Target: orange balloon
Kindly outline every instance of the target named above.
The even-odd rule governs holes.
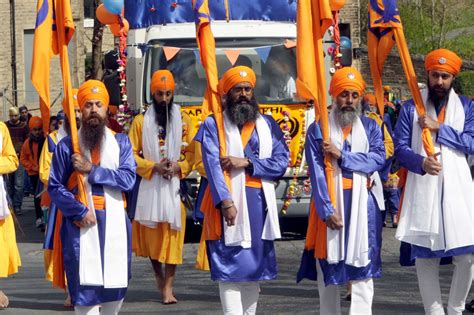
[[[109,25],[110,30],[114,36],[120,36],[120,33],[121,27],[119,23],[115,23]],[[124,34],[127,34],[129,29],[129,25],[128,21],[124,18],[122,18],[123,26],[123,30]]]
[[[344,6],[346,1],[344,0],[330,0],[330,5],[331,11],[338,11]]]
[[[96,16],[99,21],[103,24],[107,25],[114,24],[119,22],[119,16],[108,11],[104,5],[102,4],[101,4],[97,7],[96,12]]]

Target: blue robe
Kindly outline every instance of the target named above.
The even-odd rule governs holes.
[[[405,167],[409,172],[413,172],[417,174],[424,175],[425,173],[422,168],[422,165],[424,157],[414,152],[411,148],[411,141],[414,113],[415,108],[413,100],[409,100],[402,107],[396,125],[394,134],[395,156],[399,161],[401,166]],[[467,155],[474,155],[474,102],[464,96],[460,96],[465,115],[464,129],[461,133],[446,124],[441,124],[435,140],[439,144],[443,145],[462,152]],[[400,252],[400,264],[406,266],[414,265],[415,258],[446,258],[441,263],[448,262],[452,256],[474,253],[474,246],[467,246],[450,250],[445,252],[444,250],[434,251],[428,248],[402,242]],[[441,108],[436,108],[436,114],[440,114]],[[444,227],[447,228],[456,228],[454,227]]]
[[[326,259],[319,259],[323,273],[325,285],[337,285],[346,283],[350,281],[371,278],[379,278],[381,274],[381,249],[382,241],[381,236],[382,226],[381,213],[373,194],[369,190],[368,201],[368,237],[370,262],[367,266],[359,268],[345,264],[344,260],[336,264],[329,264]],[[355,171],[367,174],[368,178],[374,172],[379,171],[385,163],[385,150],[382,138],[381,129],[374,120],[362,116],[361,120],[368,138],[369,148],[369,153],[352,152],[348,142],[344,140],[341,159],[338,161],[343,177],[351,179]],[[305,151],[312,187],[312,198],[320,218],[324,220],[335,213],[328,192],[324,167],[324,155],[322,151],[322,137],[319,125],[314,123],[308,129],[305,146]],[[317,281],[316,268],[316,260],[314,256],[314,250],[305,250],[302,257],[300,269],[297,276],[297,281],[306,278]],[[352,189],[343,189],[344,202],[345,226],[344,224],[346,248],[349,234],[349,225],[351,213]]]
[[[53,155],[48,190],[52,200],[62,212],[63,220],[60,233],[63,249],[64,264],[69,290],[73,305],[88,306],[119,300],[124,298],[127,288],[107,289],[101,286],[80,286],[79,275],[80,229],[72,222],[81,220],[86,214],[88,210],[85,205],[76,200],[77,187],[71,191],[67,189],[67,183],[74,170],[70,159],[73,153],[70,137],[66,137],[59,142]],[[88,181],[92,188],[92,194],[98,196],[104,196],[103,186],[118,188],[124,192],[132,189],[135,182],[135,174],[136,164],[128,137],[122,134],[115,134],[120,149],[119,166],[117,170],[108,169],[95,165],[89,174]],[[104,254],[105,222],[106,216],[104,210],[95,210],[99,231],[99,236],[102,259]],[[128,260],[129,280],[131,277],[131,225],[125,211],[128,246]]]
[[[271,280],[277,277],[277,266],[273,241],[263,240],[261,238],[266,215],[266,204],[263,189],[246,187],[246,192],[252,240],[251,248],[245,249],[239,246],[226,247],[223,234],[220,240],[206,242],[212,280],[235,282],[246,281]],[[245,156],[251,159],[253,164],[253,170],[252,177],[270,180],[277,180],[283,176],[288,165],[289,152],[280,128],[271,116],[263,115],[270,128],[272,135],[272,157],[265,159],[259,159],[259,141],[257,132],[254,130],[247,145],[244,149]],[[214,117],[210,115],[196,134],[195,140],[201,142],[203,161],[214,204],[217,208],[223,200],[232,199],[231,194],[225,182],[219,159],[219,145],[217,129]],[[234,141],[241,141],[240,137]]]

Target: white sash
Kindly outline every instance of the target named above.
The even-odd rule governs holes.
[[[248,205],[245,190],[245,170],[231,170],[231,191],[232,199],[237,210],[237,215],[234,226],[228,226],[223,221],[224,231],[224,237],[226,246],[240,246],[244,248],[251,248],[251,236]],[[262,186],[267,206],[267,214],[262,234],[262,239],[269,240],[273,240],[281,237],[280,229],[279,225],[275,191],[274,185],[272,181],[262,179]],[[226,139],[227,155],[237,157],[245,157],[240,134],[238,127],[230,121],[226,112],[224,112],[224,127],[226,134]],[[265,119],[260,115],[257,119],[256,124],[256,128],[259,139],[259,158],[262,159],[271,157],[273,145],[271,131]]]
[[[135,219],[141,224],[151,228],[155,228],[159,222],[168,222],[173,230],[181,230],[181,202],[179,194],[180,182],[179,177],[174,176],[169,180],[164,178],[154,172],[150,180],[144,179],[141,181],[138,194]],[[158,127],[155,118],[155,111],[153,106],[150,106],[144,116],[142,132],[142,145],[144,158],[151,161],[158,163],[164,158],[160,152],[158,133]],[[182,139],[182,121],[180,109],[179,105],[173,104],[170,111],[170,118],[167,125],[167,133],[165,141],[165,146],[168,159],[174,162],[179,161],[181,151]]]
[[[58,144],[64,137],[68,136],[67,131],[65,129],[65,124],[62,124],[59,128],[57,134],[56,138],[57,138],[56,144]]]
[[[102,268],[98,224],[93,226],[80,229],[80,285],[103,286],[105,288],[122,288],[128,286],[128,264],[126,222],[122,192],[118,189],[103,185],[105,200],[106,225],[105,223],[104,268]],[[119,166],[120,148],[112,132],[106,127],[105,138],[101,145],[100,160],[101,158],[100,167],[116,170]],[[88,182],[88,176],[84,176],[84,178],[89,207],[95,215],[95,211],[92,196],[91,186]],[[90,159],[90,152],[82,152],[84,156]],[[82,137],[81,132],[79,132],[79,136],[80,144]],[[81,149],[86,147],[81,144]]]
[[[7,197],[7,193],[5,190],[3,175],[0,174],[0,220],[4,220],[6,218],[10,215],[10,210],[8,204]],[[4,136],[0,131],[0,153],[4,152],[3,151],[3,136]]]
[[[439,144],[434,141],[435,145],[435,152],[442,152],[438,159],[442,165],[443,169],[437,177],[428,174],[419,175],[412,172],[408,172],[399,224],[396,234],[397,239],[416,245],[428,248],[433,251],[440,250],[448,250],[465,246],[474,245],[473,218],[472,182],[469,168],[464,153]],[[464,129],[465,115],[461,101],[452,88],[451,89],[445,115],[444,123],[460,132]],[[414,152],[426,157],[421,138],[422,131],[418,123],[418,116],[415,109],[413,118],[411,147]],[[430,117],[436,120],[437,116],[433,105],[428,100],[428,90],[423,90],[422,95],[427,113]]]
[[[331,264],[336,264],[340,261],[345,260],[345,263],[357,267],[362,267],[367,266],[370,262],[368,255],[369,248],[368,243],[368,212],[367,205],[368,201],[367,176],[365,173],[353,172],[353,181],[351,210],[351,215],[349,225],[349,233],[347,247],[347,251],[345,248],[345,227],[348,222],[344,222],[344,205],[342,177],[342,173],[336,160],[332,158],[333,174],[333,179],[335,183],[336,195],[336,212],[341,216],[344,227],[339,230],[333,230],[327,227],[327,261]],[[347,139],[351,146],[351,152],[369,152],[369,145],[365,129],[360,119],[358,117],[353,124],[351,133]],[[343,146],[343,133],[332,112],[329,117],[330,121],[330,139],[341,151]]]

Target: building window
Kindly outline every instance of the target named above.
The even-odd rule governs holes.
[[[95,0],[84,0],[84,19],[94,19],[95,17],[95,13],[94,4]]]

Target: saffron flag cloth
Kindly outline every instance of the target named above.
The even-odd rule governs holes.
[[[381,77],[384,63],[394,44],[396,43],[409,87],[415,103],[416,110],[419,116],[425,115],[425,110],[415,73],[405,38],[396,0],[369,0],[369,20],[368,43],[368,48],[372,78],[374,83],[375,93],[380,112],[383,116],[383,91]],[[429,130],[425,128],[422,133],[423,146],[428,156],[434,155],[434,144]]]
[[[333,17],[328,0],[299,0],[297,8],[297,67],[298,77],[296,82],[297,94],[301,97],[315,101],[315,112],[316,121],[319,120],[324,141],[329,139],[329,121],[327,109],[324,58],[322,40],[327,29],[333,22]],[[330,157],[326,155],[325,160],[325,170],[329,194],[332,204],[335,205],[335,187],[332,172],[333,172]],[[326,258],[327,251],[326,242],[317,241],[321,245],[317,251],[318,258]],[[324,224],[317,215],[309,216],[314,221],[309,225],[313,228],[319,227],[320,232]],[[321,235],[317,231],[309,231],[310,234],[314,234]]]

